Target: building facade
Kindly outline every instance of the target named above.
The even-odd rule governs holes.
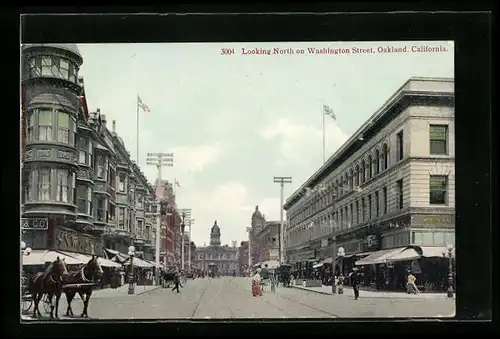
[[[247,241],[242,241],[238,249],[239,253],[239,271],[240,275],[241,275],[248,271],[249,249],[249,242]]]
[[[430,246],[442,246],[449,243],[454,244],[455,235],[454,130],[454,79],[410,78],[334,155],[295,192],[289,197],[284,206],[287,213],[287,225],[285,231],[287,260],[293,263],[332,257],[331,249],[332,237],[336,235],[336,246],[345,248],[346,255],[400,247],[411,244]]]
[[[221,235],[220,228],[216,220],[210,231],[210,242],[209,246],[197,247],[195,250],[195,258],[193,265],[198,269],[207,272],[210,270],[215,270],[222,275],[231,275],[234,273],[238,273],[239,267],[238,248],[233,243],[233,246],[221,245],[220,237]]]
[[[262,263],[271,261],[276,263],[280,261],[279,254],[279,239],[280,221],[265,221],[262,229],[254,237],[257,244],[256,249],[257,247],[258,252],[257,254],[259,263]]]
[[[78,76],[78,71],[84,60],[75,45],[38,44],[22,46],[22,95],[21,120],[22,200],[23,240],[34,249],[55,249],[86,254],[104,255],[103,248],[108,247],[126,253],[128,245],[135,244],[140,256],[151,257],[153,240],[152,220],[146,218],[144,214],[153,191],[138,167],[131,161],[121,140],[116,133],[113,121],[113,132],[108,129],[105,115],[99,111],[89,113],[87,105],[83,78]],[[125,186],[118,179],[124,178]]]

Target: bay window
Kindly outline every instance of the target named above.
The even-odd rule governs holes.
[[[120,173],[118,177],[118,188],[119,192],[127,192],[126,181],[126,175],[124,173]]]
[[[32,189],[33,181],[33,172],[29,171],[26,171],[23,176],[24,192],[25,192],[24,199],[25,203],[33,200],[33,187]]]
[[[88,203],[87,198],[87,193],[89,189],[85,186],[79,186],[78,185],[76,195],[77,193],[77,201],[78,213],[83,214],[88,214],[88,210],[87,203]]]
[[[39,121],[38,128],[38,140],[41,141],[52,141],[52,127],[53,123],[52,114],[52,110],[50,109],[39,109],[38,112],[38,117]]]
[[[97,200],[96,219],[97,221],[102,222],[106,222],[106,200],[102,198],[98,198]]]
[[[78,69],[76,65],[72,63],[70,64],[69,73],[69,80],[75,83],[78,83]]]
[[[38,170],[38,185],[37,189],[38,195],[38,200],[41,201],[46,201],[50,200],[51,196],[50,192],[51,190],[51,182],[50,178],[51,170],[48,168],[42,168]]]
[[[97,175],[98,179],[106,180],[107,178],[107,169],[108,163],[107,165],[107,160],[104,156],[100,155],[97,160]]]
[[[40,60],[35,58],[31,58],[29,61],[29,77],[37,77],[41,75],[41,71]]]
[[[70,117],[69,113],[60,111],[58,113],[58,142],[60,143],[69,144],[70,124]]]
[[[56,200],[58,201],[65,202],[69,202],[69,190],[70,186],[69,182],[70,178],[69,170],[65,169],[58,169],[56,173],[57,173],[57,189]]]
[[[31,142],[32,140],[33,142],[33,134],[35,123],[35,116],[34,112],[30,112],[28,119],[27,132],[27,141]]]
[[[69,78],[69,61],[65,59],[60,58],[59,61],[60,61],[59,66],[59,73],[61,77],[68,80]]]
[[[88,158],[88,144],[89,140],[84,138],[80,138],[78,139],[79,159],[79,164],[85,165],[89,165]]]
[[[124,229],[125,223],[125,208],[123,207],[119,207],[118,210],[118,225],[120,229]]]
[[[89,206],[88,210],[88,214],[91,215],[93,214],[93,193],[91,188],[89,187],[87,191],[87,199]]]

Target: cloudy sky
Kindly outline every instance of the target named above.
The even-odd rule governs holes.
[[[170,44],[78,44],[85,61],[79,73],[84,76],[87,99],[91,111],[100,108],[110,124],[115,119],[117,132],[122,137],[134,160],[136,156],[136,98],[138,94],[151,111],[140,115],[140,165],[149,180],[154,182],[157,168],[146,165],[146,152],[175,152],[175,166],[163,170],[163,179],[172,180],[176,177],[182,187],[177,189],[178,207],[192,209],[193,224],[192,237],[198,246],[209,242],[210,229],[216,219],[221,229],[223,244],[247,239],[246,230],[256,204],[268,220],[279,220],[279,186],[273,183],[273,176],[292,176],[293,183],[285,186],[285,199],[322,165],[322,108],[324,103],[334,110],[338,120],[326,119],[326,145],[328,157],[411,76],[454,77],[453,46],[452,42],[384,43],[350,43],[295,42],[291,43]],[[378,53],[377,47],[434,46],[444,46],[448,51],[431,53]],[[374,48],[374,54],[308,54],[309,48]],[[304,49],[306,54],[242,54],[242,49]],[[234,55],[220,55],[223,48],[234,49]]]

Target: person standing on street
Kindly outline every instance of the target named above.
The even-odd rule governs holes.
[[[180,274],[178,270],[176,270],[174,276],[174,287],[172,288],[172,292],[176,290],[178,294],[179,293],[180,293],[179,289],[180,283]]]
[[[350,275],[350,282],[354,292],[354,300],[358,300],[359,296],[359,287],[360,281],[359,277],[358,268],[354,267]]]

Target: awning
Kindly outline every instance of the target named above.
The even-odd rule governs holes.
[[[321,262],[312,266],[314,267],[312,268],[319,268],[323,266],[323,263]]]
[[[365,257],[373,253],[374,252],[363,252],[361,253],[350,254],[345,256],[344,257],[344,258],[359,257]]]
[[[148,263],[148,262],[137,257],[134,257],[133,260],[133,265],[138,267],[149,268],[154,267],[155,265]],[[126,261],[127,262],[123,264],[125,265],[130,265],[130,257],[128,257]]]
[[[58,256],[61,260],[64,259],[66,264],[71,265],[75,265],[84,263],[82,261],[67,254],[60,252],[48,250],[32,250],[29,256],[23,256],[23,266],[36,265],[43,265],[47,262],[54,262]]]
[[[116,267],[118,268],[122,266],[122,265],[106,258],[98,257],[97,259],[100,265],[104,267]],[[79,253],[71,252],[63,252],[65,253],[80,260],[84,261],[85,264],[89,262],[90,261],[92,257],[91,256]]]
[[[122,265],[118,263],[111,260],[100,257],[98,257],[98,261],[101,266],[104,267],[114,267],[118,268],[122,267]]]
[[[424,246],[420,246],[420,247],[422,251],[422,257],[429,257],[427,258],[434,257],[438,257],[442,258],[444,257],[448,257],[448,249],[444,246],[428,246],[430,247]],[[452,257],[455,257],[455,247],[452,251]],[[445,255],[442,254],[445,253]]]
[[[394,256],[395,255],[401,252],[408,247],[403,247],[401,248],[397,248],[385,250],[374,252],[366,257],[360,260],[355,262],[355,266],[370,265],[386,263],[388,257]]]
[[[260,262],[254,265],[253,266],[253,267],[257,267],[261,266],[261,263]]]
[[[404,250],[403,251],[389,257],[387,257],[387,261],[390,262],[394,262],[412,260],[420,258],[421,256],[414,248],[410,247],[409,247]]]

